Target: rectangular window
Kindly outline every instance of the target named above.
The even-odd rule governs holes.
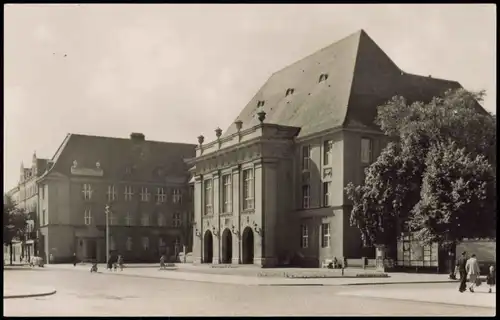
[[[331,163],[332,151],[332,141],[328,140],[330,141],[325,141],[324,144],[323,161],[324,165],[328,165]]]
[[[174,248],[175,256],[178,256],[176,255],[180,252],[181,246],[181,242],[179,237],[176,237],[174,241]]]
[[[116,198],[116,192],[115,187],[114,185],[110,185],[109,187],[108,185],[107,196],[108,201],[114,201]]]
[[[311,149],[310,145],[307,145],[302,147],[302,170],[305,171],[309,170],[310,166],[310,157]]]
[[[182,202],[182,196],[181,189],[173,189],[172,200],[173,203],[176,204],[181,204]]]
[[[205,214],[212,214],[213,212],[213,197],[212,180],[207,180],[204,182],[205,186],[205,200],[204,198],[205,204]]]
[[[142,213],[141,220],[141,225],[144,226],[149,226],[149,214],[145,213],[143,215]]]
[[[254,174],[253,169],[247,169],[243,171],[243,201],[243,210],[249,210],[254,209]]]
[[[328,248],[330,245],[330,224],[328,223],[322,223],[321,228],[321,235],[322,239],[321,246],[323,248]]]
[[[125,218],[125,222],[126,226],[132,226],[133,224],[132,216],[130,212],[127,212]]]
[[[85,200],[89,200],[91,199],[93,190],[92,189],[90,184],[83,184],[83,190],[82,190],[84,197]]]
[[[130,237],[128,237],[126,241],[126,250],[128,251],[132,251],[133,244],[132,242],[132,238]]]
[[[180,227],[182,222],[181,218],[181,214],[177,212],[175,214],[174,212],[173,219],[173,226],[176,227]]]
[[[302,194],[303,198],[302,207],[304,209],[306,209],[310,207],[310,185],[303,185],[302,188]]]
[[[158,204],[166,202],[166,197],[165,190],[162,188],[157,188],[156,201],[157,205]]]
[[[144,251],[148,251],[149,249],[149,238],[147,237],[143,237],[142,240],[142,246]]]
[[[85,209],[84,216],[84,221],[85,225],[91,225],[92,221],[92,217],[91,210],[92,209],[89,208]]]
[[[306,225],[301,225],[301,248],[308,248],[308,237],[309,239],[308,230],[308,226]]]
[[[48,218],[47,220],[46,210],[44,208],[42,211],[42,225],[46,225],[47,223]]]
[[[108,221],[110,225],[117,225],[118,223],[117,218],[113,211],[109,211],[108,216],[109,221]]]
[[[370,164],[372,161],[372,140],[368,138],[362,138],[361,141],[361,163],[366,164]]]
[[[222,200],[223,205],[222,208],[222,212],[224,213],[228,213],[232,212],[232,189],[231,176],[229,173],[228,175],[224,175],[222,178],[223,187]]]
[[[40,188],[40,191],[41,199],[45,199],[44,185],[43,184]]]
[[[133,195],[133,190],[132,186],[125,186],[125,201],[132,201]]]
[[[331,205],[330,201],[331,183],[332,182],[324,182],[323,185],[323,204],[326,208],[327,207]]]
[[[150,193],[148,192],[148,188],[146,187],[142,187],[141,190],[141,194],[140,192],[141,197],[141,201],[144,202],[149,202],[150,200]]]
[[[158,250],[160,253],[164,251],[166,246],[166,242],[165,242],[164,238],[160,237],[158,240],[158,246],[159,250]]]
[[[194,186],[190,186],[189,189],[189,199],[192,200],[194,196]]]
[[[438,265],[438,251],[439,251],[437,243],[433,243],[429,245],[424,245],[420,244],[417,240],[413,239],[413,235],[409,232],[405,232],[398,240],[397,245],[397,264],[403,266],[416,266],[433,267]]]
[[[165,221],[165,217],[163,213],[158,213],[158,217],[157,215],[158,221],[158,226],[164,226],[166,225]]]
[[[367,171],[369,167],[370,166],[362,166],[361,171],[362,169],[361,178],[361,183],[364,183],[367,175]]]

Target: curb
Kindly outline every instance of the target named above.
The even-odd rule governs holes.
[[[39,297],[53,295],[58,291],[54,289],[52,291],[40,293],[27,294],[13,295],[4,295],[4,299],[24,298],[26,298]]]
[[[289,286],[287,287],[294,286],[343,286],[341,285],[334,285],[316,284],[312,283],[310,284],[257,284],[257,286],[280,286],[278,287],[285,286]]]
[[[193,279],[172,278],[153,275],[144,275],[132,274],[117,272],[106,272],[98,271],[96,274],[106,275],[119,276],[134,277],[139,278],[158,279],[178,281],[184,281],[204,283],[212,283],[228,285],[234,285],[253,286],[257,286],[261,284],[254,284],[230,282],[210,281],[212,280],[205,281]],[[71,270],[61,269],[59,270],[68,271],[74,271],[76,270]]]
[[[453,307],[459,306],[473,308],[492,309],[496,309],[496,306],[480,306],[472,304],[463,304],[450,302],[434,301],[427,301],[417,300],[409,298],[387,297],[370,296],[366,295],[367,296],[343,294],[341,292],[340,295],[345,296],[356,297],[360,297],[372,299],[388,300],[403,301],[408,302],[408,301],[412,302],[416,302],[426,304],[434,304],[450,306],[455,306]]]
[[[388,282],[381,282],[375,283],[377,282],[371,283],[358,283],[344,284],[344,286],[355,286],[360,285],[358,286],[365,285],[384,285],[403,284],[427,284],[446,283],[457,283],[457,281],[452,280],[440,281],[436,281],[422,281],[418,282],[412,281],[408,281]]]
[[[155,279],[159,279],[179,281],[186,281],[204,283],[213,283],[229,285],[257,286],[362,286],[385,285],[415,284],[424,284],[447,283],[457,283],[457,280],[431,281],[423,281],[419,282],[413,281],[384,282],[374,282],[352,283],[325,284],[323,283],[245,283],[213,281],[211,280],[204,281],[200,280],[164,277],[157,275],[144,275],[132,274],[117,272],[104,272],[100,271],[96,273],[98,274],[120,276]],[[59,270],[74,271],[84,271],[82,270],[61,269]]]

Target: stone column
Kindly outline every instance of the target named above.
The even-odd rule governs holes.
[[[232,221],[234,228],[237,233],[235,236],[233,233],[232,259],[232,264],[241,264],[241,237],[242,229],[241,231],[240,200],[240,196],[241,192],[240,185],[240,179],[239,166],[237,166],[232,168],[232,193],[233,221]]]
[[[193,246],[192,250],[193,258],[193,263],[198,264],[202,262],[202,238],[204,230],[203,229],[202,211],[203,203],[203,191],[202,176],[199,175],[195,176],[194,193],[194,221],[195,223],[193,233]],[[196,231],[197,229],[200,235],[198,236]]]
[[[275,249],[275,232],[277,217],[278,189],[277,160],[265,160],[262,169],[262,189],[260,193],[262,196],[262,224],[260,227],[262,230],[261,234],[264,239],[263,256],[262,266],[271,267],[277,265],[277,259]]]
[[[264,247],[265,241],[263,236],[262,236],[264,228],[263,227],[263,195],[262,191],[264,186],[263,185],[263,171],[262,160],[258,160],[254,162],[254,223],[257,225],[252,227],[254,234],[254,263],[261,266],[265,265],[264,251]],[[256,229],[261,230],[260,232],[257,232]]]
[[[213,264],[219,264],[221,259],[220,255],[221,251],[221,232],[220,209],[220,179],[219,172],[217,171],[213,173],[212,187],[213,189],[213,214],[214,220],[213,218],[214,226],[216,231],[213,234]]]

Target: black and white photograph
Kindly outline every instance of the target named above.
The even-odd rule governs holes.
[[[496,93],[497,22],[495,4],[396,4],[107,3],[4,3],[3,48],[4,141],[3,310],[4,317],[81,316],[85,317],[212,316],[496,316],[497,144]]]

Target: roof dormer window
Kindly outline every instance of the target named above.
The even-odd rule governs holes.
[[[326,81],[328,78],[328,74],[321,74],[319,78],[319,82]]]
[[[257,107],[263,107],[265,103],[265,101],[263,100],[259,100],[257,104]]]
[[[286,90],[286,96],[290,95],[294,93],[294,89],[292,88],[290,88]]]

